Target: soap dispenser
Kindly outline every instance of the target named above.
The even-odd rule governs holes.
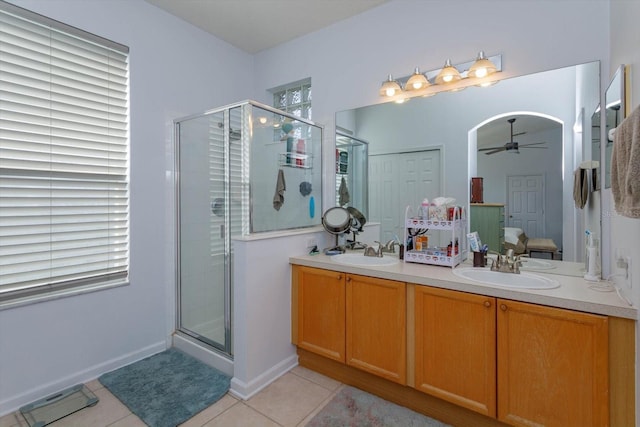
[[[601,272],[600,270],[599,251],[599,240],[594,233],[587,231],[587,242],[586,249],[585,268],[586,272],[584,278],[589,281],[599,281]]]

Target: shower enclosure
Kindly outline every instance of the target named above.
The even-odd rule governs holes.
[[[344,133],[336,132],[336,205],[342,205],[340,202],[340,189],[343,179],[348,189],[349,195],[349,200],[346,205],[351,206],[357,209],[367,218],[369,214],[368,191],[368,142]]]
[[[255,233],[313,226],[321,223],[321,153],[322,129],[312,123],[251,100],[175,120],[177,221],[177,329],[179,334],[185,334],[229,357],[233,357],[232,332],[233,288],[233,240]]]

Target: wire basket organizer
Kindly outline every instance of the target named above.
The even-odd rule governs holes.
[[[464,210],[459,207],[454,207],[452,219],[443,220],[439,219],[431,220],[413,216],[411,206],[407,206],[405,212],[404,242],[406,242],[411,230],[432,230],[451,233],[451,242],[458,240],[457,253],[454,245],[448,254],[447,248],[439,247],[433,247],[420,250],[411,250],[405,251],[404,258],[404,262],[410,262],[434,265],[454,267],[466,260],[468,254],[468,250],[466,238],[466,229],[467,219]]]

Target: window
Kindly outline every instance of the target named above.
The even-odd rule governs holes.
[[[281,110],[305,119],[312,120],[312,113],[311,102],[312,98],[311,83],[310,79],[305,80],[281,87],[272,90],[273,96],[273,103],[274,107]]]
[[[0,1],[0,305],[8,306],[61,293],[66,293],[125,283],[128,279],[129,241],[129,212],[128,48]]]

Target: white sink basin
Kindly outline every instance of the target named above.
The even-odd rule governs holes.
[[[549,262],[544,260],[533,258],[529,258],[525,257],[521,258],[522,264],[521,269],[530,270],[548,270],[553,269],[556,267]]]
[[[331,256],[331,260],[338,263],[347,265],[358,266],[376,267],[377,266],[390,266],[398,263],[398,258],[389,256],[377,257],[373,257],[365,256],[361,253],[348,253]]]
[[[470,280],[486,284],[504,287],[520,289],[552,289],[560,286],[559,282],[555,280],[540,276],[528,273],[523,273],[517,274],[492,271],[487,268],[457,268],[452,271],[457,276]]]

